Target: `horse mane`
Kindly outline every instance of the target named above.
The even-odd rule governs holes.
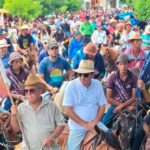
[[[122,149],[118,140],[116,136],[110,131],[110,130],[106,132],[105,135],[105,142],[109,145],[117,150],[122,150]]]

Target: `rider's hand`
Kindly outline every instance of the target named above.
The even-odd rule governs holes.
[[[18,114],[17,105],[12,105],[11,108],[11,113],[14,117],[15,116]]]
[[[145,90],[146,88],[144,83],[143,80],[139,79],[141,80],[138,80],[138,88],[142,89],[140,90]]]
[[[45,147],[51,147],[52,143],[52,139],[49,137],[50,138],[46,138],[43,142],[42,146]]]
[[[113,112],[113,113],[117,113],[121,112],[121,110],[125,107],[123,106],[125,105],[121,104],[115,108]]]
[[[87,131],[89,131],[93,129],[97,123],[97,122],[93,120],[93,121],[87,123],[84,127],[85,127]]]
[[[55,87],[51,89],[52,93],[54,94],[58,92],[59,90],[60,89]]]

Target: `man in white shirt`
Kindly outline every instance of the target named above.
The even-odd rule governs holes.
[[[94,31],[91,38],[93,43],[97,45],[104,44],[108,43],[107,42],[107,38],[106,31],[101,28],[103,28],[101,23],[99,21],[97,24],[97,30]]]
[[[94,62],[90,60],[81,60],[78,69],[73,70],[80,76],[78,78],[73,80],[69,82],[66,88],[64,98],[63,105],[65,109],[65,113],[68,115],[69,119],[69,125],[70,131],[68,139],[67,148],[67,150],[78,150],[80,149],[80,145],[85,136],[86,132],[92,130],[97,124],[99,128],[100,128],[106,132],[108,131],[107,127],[104,126],[100,121],[104,113],[105,109],[106,100],[103,89],[102,85],[98,80],[92,79],[94,75],[95,71],[94,66]]]

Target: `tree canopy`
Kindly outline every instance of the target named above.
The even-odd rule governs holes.
[[[138,19],[143,20],[149,19],[150,17],[150,0],[133,0],[133,5],[135,12],[136,16],[137,14]]]
[[[4,2],[4,0],[0,0],[0,8],[3,8]]]
[[[80,9],[81,7],[81,0],[0,0],[0,7],[4,7],[5,9],[9,11],[10,14],[20,17],[22,17],[29,20],[33,18],[35,18],[41,15],[43,15],[44,16],[49,14],[50,13],[63,13],[69,11],[75,11]]]
[[[19,17],[22,17],[28,19],[28,20],[34,18],[38,17],[41,14],[42,10],[42,6],[38,0],[20,0],[22,1],[18,0],[5,0],[4,7],[5,8],[9,11],[10,14],[15,15]]]
[[[75,11],[80,9],[81,7],[81,0],[40,0],[42,5],[43,5],[43,10],[42,14],[45,15],[46,15],[53,12],[57,13],[60,12],[65,13],[63,12],[70,11]]]
[[[150,6],[150,0],[121,0],[122,3],[126,3],[128,6],[132,6],[134,9],[134,13],[137,17],[137,18],[141,20],[145,20],[150,18],[150,8],[149,10]]]

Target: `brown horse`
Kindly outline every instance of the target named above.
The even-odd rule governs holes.
[[[94,129],[86,133],[85,137],[82,142],[81,145],[81,146],[80,150],[121,150],[121,147],[115,135],[110,131],[109,131],[105,133],[105,132],[101,130],[96,126]],[[58,140],[58,144],[61,146],[62,150],[67,150],[66,145],[67,145],[67,141],[69,133],[68,125],[66,124],[65,128],[61,135],[60,135]]]

